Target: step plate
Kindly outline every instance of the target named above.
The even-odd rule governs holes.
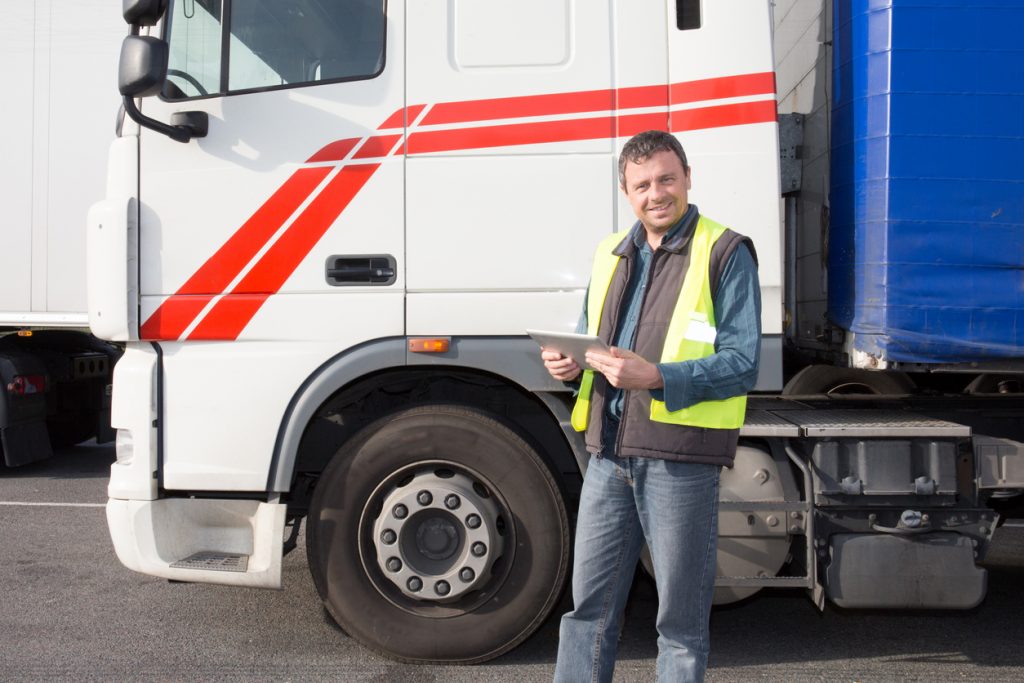
[[[230,554],[212,551],[202,551],[171,564],[172,568],[212,571],[239,572],[246,573],[249,555]]]
[[[800,430],[798,426],[775,414],[766,410],[748,409],[740,435],[746,437],[770,437],[795,438],[800,436]]]
[[[806,437],[893,437],[900,438],[923,437],[968,437],[972,434],[969,426],[907,413],[895,413],[883,410],[796,410],[785,413],[786,419],[800,426]]]

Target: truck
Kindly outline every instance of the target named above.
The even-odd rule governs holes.
[[[968,609],[985,598],[985,550],[1024,489],[1022,435],[1021,164],[1023,72],[1014,30],[1024,17],[1020,1],[968,6],[938,0],[790,1],[358,0],[339,1],[125,0],[126,36],[118,70],[124,112],[110,150],[106,196],[88,214],[89,320],[94,334],[127,347],[115,369],[112,420],[118,432],[106,514],[117,557],[132,570],[172,580],[280,589],[282,556],[304,543],[313,582],[331,618],[373,651],[410,662],[480,662],[514,649],[553,613],[569,574],[573,513],[589,457],[570,421],[573,393],[546,373],[526,328],[573,331],[586,290],[592,250],[602,236],[634,222],[615,175],[618,149],[634,133],[657,128],[679,136],[693,165],[691,199],[706,214],[752,238],[758,253],[763,309],[761,359],[734,466],[722,472],[715,600],[720,604],[748,599],[763,588],[802,588],[819,607]]]
[[[113,365],[121,352],[118,347],[90,335],[85,290],[85,214],[90,205],[104,196],[103,168],[120,99],[112,89],[124,23],[116,8],[102,2],[48,1],[5,3],[4,20],[0,26],[0,55],[5,63],[20,67],[10,71],[9,87],[19,95],[0,111],[4,161],[0,173],[0,197],[3,207],[0,280],[0,468],[24,465],[51,457],[54,448],[95,438],[102,442],[114,439],[109,416]]]

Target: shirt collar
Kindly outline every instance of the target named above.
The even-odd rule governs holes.
[[[696,205],[691,203],[678,221],[668,231],[662,238],[661,247],[669,252],[678,253],[687,245],[699,217],[699,211]],[[617,256],[623,256],[635,249],[641,249],[647,240],[646,232],[639,219],[634,225],[626,239],[621,242],[614,252]]]

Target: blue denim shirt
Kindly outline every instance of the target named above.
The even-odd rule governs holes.
[[[701,359],[657,364],[664,383],[663,389],[650,391],[653,398],[664,401],[668,410],[673,411],[707,400],[720,400],[749,392],[756,383],[759,359],[761,303],[756,264],[748,248],[737,248],[724,266],[713,301],[717,328],[714,354]],[[639,251],[636,266],[626,287],[616,336],[612,345],[629,349],[633,347],[654,253],[647,242],[645,232],[640,230],[634,239]],[[614,444],[619,420],[622,414],[625,391],[609,387],[603,426],[604,444]],[[691,204],[685,214],[666,234],[663,240],[674,235],[697,216],[697,207]],[[586,332],[588,320],[585,298],[583,311],[577,327],[578,332]]]

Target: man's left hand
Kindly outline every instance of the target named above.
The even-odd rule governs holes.
[[[587,363],[596,370],[605,376],[608,382],[615,388],[631,390],[640,389],[658,389],[664,386],[663,379],[656,365],[646,360],[632,351],[612,346],[609,353],[597,351],[588,351],[586,355]]]

